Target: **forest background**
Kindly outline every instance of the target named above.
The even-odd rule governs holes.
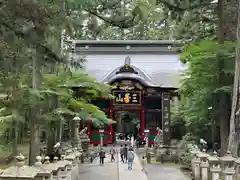
[[[2,0],[0,4],[0,71],[1,75],[0,80],[1,107],[0,112],[0,129],[2,141],[2,150],[10,146],[12,154],[16,155],[18,151],[18,144],[30,139],[29,158],[29,164],[33,164],[36,156],[39,152],[39,128],[44,125],[49,129],[48,138],[53,140],[48,142],[48,148],[50,152],[53,144],[62,137],[53,137],[54,130],[60,132],[66,117],[73,117],[77,115],[83,119],[87,117],[99,125],[111,122],[102,111],[88,102],[95,97],[99,96],[110,97],[111,86],[99,84],[82,70],[82,59],[68,59],[68,52],[71,47],[66,42],[70,39],[95,40],[182,40],[184,48],[181,48],[181,61],[187,64],[189,68],[183,76],[183,80],[179,91],[181,98],[180,105],[172,110],[172,116],[173,126],[177,124],[183,124],[183,132],[189,132],[194,139],[204,138],[211,144],[219,143],[222,155],[227,149],[231,150],[234,156],[238,156],[240,151],[239,122],[239,60],[238,32],[239,26],[238,19],[239,4],[237,0],[116,0],[22,0],[14,1]],[[80,96],[76,97],[67,87],[77,83],[82,86],[84,90],[79,92]],[[69,67],[79,68],[79,72],[71,72]],[[78,108],[83,110],[79,113]]]

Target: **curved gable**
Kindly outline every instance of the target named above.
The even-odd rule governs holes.
[[[111,84],[112,83],[115,81],[120,80],[127,79],[131,79],[139,81],[141,83],[146,86],[158,86],[154,84],[151,79],[145,72],[140,69],[136,67],[131,65],[131,59],[128,55],[125,59],[125,61],[124,65],[117,68],[112,71],[106,76],[102,79],[102,82]]]

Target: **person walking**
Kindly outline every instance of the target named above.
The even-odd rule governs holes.
[[[125,163],[124,162],[124,151],[123,146],[122,144],[120,148],[120,152],[121,162]]]
[[[100,162],[100,166],[103,166],[104,164],[105,153],[101,147],[101,149],[99,153]]]
[[[130,151],[134,152],[134,150],[133,146],[130,146],[128,150],[132,150]]]
[[[114,157],[116,153],[116,150],[114,144],[110,150],[111,158],[111,162],[115,161],[115,157]]]
[[[127,162],[128,148],[126,143],[123,148],[123,152],[124,160]]]
[[[141,162],[142,168],[142,172],[145,172],[143,173],[148,174],[148,172],[145,166],[146,164],[145,156],[142,156]]]
[[[128,151],[127,159],[128,165],[128,170],[132,170],[133,160],[134,162],[135,155],[132,148],[131,147]]]

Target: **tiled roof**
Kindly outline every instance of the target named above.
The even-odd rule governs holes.
[[[182,72],[186,69],[186,66],[179,61],[179,55],[175,54],[133,54],[127,55],[122,54],[88,54],[83,58],[87,60],[84,65],[85,70],[91,75],[95,77],[98,81],[105,82],[109,79],[113,78],[118,70],[124,65],[125,58],[128,56],[131,58],[131,64],[136,71],[137,71],[139,76],[143,77],[148,81],[156,86],[178,88],[180,85],[180,76]],[[78,53],[77,56],[81,56]]]

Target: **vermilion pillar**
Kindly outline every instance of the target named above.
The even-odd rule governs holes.
[[[145,123],[145,109],[143,108],[141,109],[140,124],[140,135],[142,138],[143,139],[144,139],[144,135]]]

